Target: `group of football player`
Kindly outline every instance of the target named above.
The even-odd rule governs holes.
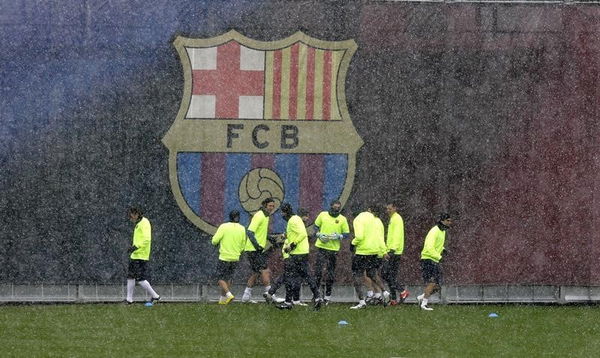
[[[341,213],[341,202],[331,201],[329,209],[318,214],[313,223],[314,228],[310,234],[306,229],[310,218],[307,210],[300,208],[295,211],[289,203],[282,203],[280,207],[281,214],[287,223],[285,232],[280,234],[269,234],[269,219],[276,209],[276,201],[272,198],[267,198],[262,201],[260,210],[253,214],[248,229],[240,224],[240,213],[236,210],[229,212],[229,222],[221,224],[212,238],[212,245],[219,245],[219,259],[217,265],[216,276],[221,292],[219,304],[229,304],[235,298],[230,289],[233,275],[241,256],[245,251],[252,273],[248,278],[241,302],[257,302],[252,299],[252,289],[259,277],[264,287],[263,299],[281,309],[291,309],[295,306],[308,305],[300,300],[300,292],[303,282],[309,286],[313,295],[312,300],[315,310],[330,303],[335,277],[337,257],[342,245],[342,241],[351,239],[350,247],[353,253],[351,266],[353,282],[359,302],[350,309],[363,309],[369,304],[396,305],[403,302],[410,294],[397,280],[404,247],[404,224],[396,203],[390,202],[385,205],[370,204],[361,212],[355,213],[352,223]],[[428,305],[428,298],[440,288],[442,272],[439,262],[443,251],[446,231],[452,224],[451,216],[444,213],[427,234],[421,254],[421,268],[426,286],[423,293],[416,297],[422,310],[433,310]],[[283,273],[272,282],[271,271],[268,266],[268,259],[272,252],[280,248],[284,265]],[[313,275],[309,269],[309,255],[312,238],[314,243],[316,257]],[[276,297],[276,291],[285,284],[285,298]],[[387,214],[387,229],[381,220]],[[324,278],[324,291],[321,295],[321,283]],[[367,290],[365,297],[364,286]]]

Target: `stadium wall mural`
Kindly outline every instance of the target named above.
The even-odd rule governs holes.
[[[24,1],[4,6],[0,18],[0,162],[3,168],[0,177],[0,282],[5,283],[122,283],[132,228],[125,215],[128,205],[142,205],[153,226],[152,282],[210,282],[217,256],[208,238],[230,208],[241,208],[246,222],[262,191],[309,209],[314,217],[332,197],[342,200],[346,215],[370,202],[398,201],[407,230],[402,272],[406,283],[419,283],[418,259],[423,239],[440,211],[450,211],[455,216],[455,226],[449,233],[445,264],[446,283],[600,285],[598,233],[598,140],[600,36],[600,9],[591,5],[362,2],[279,1],[157,2],[66,2]],[[211,74],[224,64],[238,66],[248,77],[220,82]],[[338,279],[349,283],[350,252],[346,242],[338,259]],[[283,223],[276,212],[272,231],[280,231]],[[216,89],[229,100],[222,101],[208,92]],[[238,278],[248,275],[245,260]]]

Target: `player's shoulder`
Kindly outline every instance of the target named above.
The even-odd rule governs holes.
[[[141,217],[143,218],[136,224],[136,227],[149,227],[151,225],[149,219],[145,217]]]
[[[429,234],[436,234],[441,231],[438,226],[437,224],[435,225],[429,230]]]
[[[325,217],[329,215],[328,211],[321,211],[317,216],[317,218],[321,218]]]
[[[264,213],[262,210],[258,210],[252,217],[252,221],[262,221],[268,218]]]
[[[293,215],[290,219],[290,221],[293,221],[293,223],[298,224],[303,224],[302,218],[298,215]]]

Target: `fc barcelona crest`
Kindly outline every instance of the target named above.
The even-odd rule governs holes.
[[[283,40],[268,42],[252,40],[234,30],[219,36],[207,39],[176,38],[174,42],[182,63],[185,83],[182,102],[177,117],[162,141],[169,150],[170,183],[177,203],[188,219],[205,232],[213,234],[220,223],[227,221],[229,211],[236,209],[241,212],[241,224],[247,224],[250,216],[260,208],[260,203],[267,197],[273,197],[278,205],[285,200],[295,208],[303,207],[311,212],[311,220],[333,200],[340,200],[343,206],[347,200],[354,181],[356,153],[363,144],[350,119],[345,98],[345,83],[348,66],[357,47],[353,40],[335,42],[318,40],[299,32]],[[273,231],[284,232],[284,222],[277,213],[273,218]]]

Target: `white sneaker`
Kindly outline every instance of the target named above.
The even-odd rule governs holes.
[[[296,306],[308,306],[307,304],[300,301],[293,301],[293,304]]]
[[[418,295],[420,296],[417,296],[418,305],[420,306],[422,305],[422,301],[424,297],[423,295]]]
[[[386,306],[389,304],[390,300],[390,293],[388,291],[384,291],[382,295],[383,300],[383,305]]]
[[[349,308],[352,309],[362,309],[366,307],[366,304],[361,302],[360,302],[356,305]]]
[[[285,302],[285,299],[283,298],[278,297],[274,294],[271,296],[274,303],[281,303]]]
[[[433,311],[433,308],[431,308],[425,305],[420,305],[421,310],[429,311]]]
[[[247,295],[243,295],[241,302],[244,303],[250,303],[255,304],[258,302],[254,300],[252,300],[250,295],[246,296]]]

